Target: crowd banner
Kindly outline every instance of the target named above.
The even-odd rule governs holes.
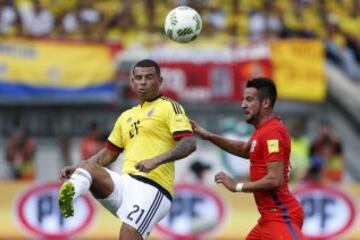
[[[272,42],[252,42],[235,46],[222,45],[222,47],[200,46],[194,47],[187,45],[182,45],[176,48],[172,45],[152,48],[129,48],[119,53],[119,69],[126,69],[122,65],[137,61],[138,56],[144,56],[154,59],[160,63],[164,78],[163,91],[172,97],[181,101],[205,101],[209,102],[228,101],[237,101],[241,100],[245,82],[251,78],[266,77],[274,79],[278,87],[279,98],[283,100],[293,100],[319,102],[325,100],[326,86],[324,71],[324,51],[321,43],[313,40],[281,40]]]
[[[288,40],[275,41],[270,44],[271,48],[271,62],[273,66],[273,77],[277,84],[279,98],[284,99],[289,99],[306,101],[319,102],[323,101],[326,95],[325,66],[325,54],[323,45],[320,41],[299,39],[292,39]]]
[[[59,183],[45,182],[36,183],[16,181],[0,181],[0,189],[5,193],[0,199],[0,239],[20,239],[24,238],[47,239],[86,238],[97,239],[114,239],[118,238],[121,222],[103,207],[90,195],[81,198],[75,204],[75,215],[71,218],[63,218],[58,207],[57,198]],[[179,182],[175,187],[176,190],[172,207],[168,215],[158,224],[150,235],[150,239],[165,239],[169,238],[194,239],[245,239],[246,236],[256,224],[259,216],[252,194],[233,193],[218,185],[204,185],[184,183]],[[346,184],[339,186],[332,186],[307,184],[305,185],[292,185],[291,188],[303,206],[305,219],[302,231],[308,239],[318,240],[335,239],[357,239],[360,235],[359,219],[360,189],[360,184]]]
[[[233,46],[229,45],[217,46],[165,45],[146,47],[139,46],[124,49],[114,48],[106,43],[83,43],[69,41],[11,39],[1,39],[0,44],[0,98],[4,96],[58,96],[67,98],[101,94],[114,94],[115,88],[115,78],[128,84],[130,67],[138,61],[145,58],[155,59],[161,66],[163,76],[166,80],[162,87],[163,93],[181,101],[205,101],[209,102],[228,101],[228,102],[241,100],[245,81],[255,77],[269,77],[274,79],[277,84],[280,99],[319,102],[325,100],[326,86],[324,71],[324,53],[323,46],[320,42],[313,40],[282,40],[271,42],[251,42]]]
[[[111,91],[114,89],[112,81],[115,73],[113,61],[113,48],[107,44],[64,41],[13,39],[2,39],[0,42],[0,95],[23,96],[41,96],[49,94],[57,94],[66,96],[72,93],[80,95],[89,93],[94,95],[98,92]]]
[[[204,47],[199,46],[195,48],[190,46],[183,45],[175,48],[173,45],[153,48],[128,48],[118,54],[118,69],[125,71],[119,74],[125,76],[129,70],[124,66],[129,66],[139,60],[139,56],[154,59],[161,65],[162,74],[165,80],[163,83],[162,90],[164,94],[181,101],[204,101],[208,102],[229,101],[227,102],[238,101],[241,99],[245,81],[251,78],[260,76],[271,77],[270,49],[266,43],[248,43],[233,48],[229,46],[215,47],[208,46]],[[125,82],[128,79],[124,78]]]

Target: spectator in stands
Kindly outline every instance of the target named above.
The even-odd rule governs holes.
[[[133,35],[134,33],[134,28],[132,27],[136,26],[136,21],[131,9],[127,7],[123,8],[125,9],[121,9],[115,13],[115,15],[110,18],[105,24],[104,28],[103,29],[107,31],[106,36],[107,39],[112,40],[117,40],[121,39],[122,43],[127,46],[127,39],[125,39],[125,36]],[[128,42],[133,42],[132,40]]]
[[[145,0],[144,3],[144,12],[146,15],[147,19],[147,23],[146,30],[150,32],[152,32],[156,31],[156,4],[154,0]]]
[[[205,175],[207,171],[211,169],[211,167],[209,164],[203,163],[203,162],[199,160],[196,160],[190,164],[189,168],[192,175],[192,183],[204,184],[205,180]],[[190,179],[186,180],[189,181],[189,180]]]
[[[202,17],[203,21],[207,22],[214,30],[224,30],[226,26],[225,14],[223,10],[220,5],[216,4],[210,4],[210,6],[208,8],[206,13],[204,13]]]
[[[95,122],[91,122],[88,131],[85,137],[81,140],[80,145],[81,159],[84,160],[88,159],[96,153],[98,153],[104,146],[104,142],[102,138],[102,136],[97,124]]]
[[[81,32],[81,27],[79,15],[80,15],[80,8],[76,7],[75,9],[71,11],[67,11],[61,18],[59,26],[60,29],[59,30],[60,34],[62,34],[69,37],[80,36]]]
[[[343,175],[343,163],[344,165],[342,145],[339,139],[334,135],[332,131],[332,127],[330,123],[326,121],[322,121],[320,124],[319,131],[314,141],[312,142],[310,150],[311,163],[310,164],[310,169],[319,169],[317,172],[321,173],[319,170],[321,170],[322,179],[326,181],[335,182],[341,182]]]
[[[297,181],[302,180],[305,178],[307,170],[308,170],[310,165],[309,162],[310,141],[309,137],[305,133],[304,128],[300,119],[295,119],[292,123],[290,128],[291,138],[291,156],[290,154],[291,162],[291,172],[290,179],[293,181]]]
[[[35,177],[35,172],[34,159],[35,147],[32,139],[22,130],[18,129],[9,139],[6,145],[5,157],[9,165],[11,171],[11,175],[13,179],[28,180],[33,180]]]
[[[276,15],[276,9],[272,1],[265,1],[263,9],[252,9],[249,14],[249,20],[248,27],[249,35],[250,39],[255,40],[277,38],[280,34],[283,28],[282,23],[278,15]]]
[[[262,12],[258,10],[251,10],[249,13],[248,29],[249,33],[249,38],[253,40],[263,39],[261,38],[263,38],[266,26],[266,20]]]
[[[206,179],[206,175],[209,170],[211,170],[212,166],[210,164],[206,163],[202,160],[197,158],[198,159],[195,159],[188,165],[186,169],[180,173],[180,176],[178,180],[180,183],[189,184],[198,184],[205,185],[207,184]],[[210,180],[208,184],[212,184],[212,180],[210,183]]]
[[[286,25],[287,31],[288,29],[287,37],[312,38],[315,38],[319,33],[322,27],[321,20],[319,19],[319,15],[315,6],[314,2],[294,0],[296,1],[288,2],[287,8],[283,11],[284,15],[284,21]]]
[[[92,1],[88,0],[81,0],[76,3],[75,7],[72,11],[68,11],[62,18],[61,30],[59,31],[63,34],[68,35],[72,37],[84,39],[99,39],[103,36],[100,34],[102,25],[104,25],[103,20],[104,20],[102,12],[94,7]]]
[[[21,18],[24,30],[26,35],[33,37],[45,37],[50,35],[54,29],[54,17],[51,11],[43,6],[40,0],[33,0],[31,5],[25,4],[20,5],[19,8]]]
[[[339,19],[336,15],[332,14],[328,14],[326,20],[327,18],[326,27],[326,51],[328,59],[342,69],[343,69],[348,76],[353,79],[360,79],[360,67],[356,59],[356,53],[354,53],[354,46],[356,49],[356,45],[351,45],[351,39],[341,28],[339,24]]]
[[[5,0],[0,0],[0,36],[2,35],[13,36],[17,35],[22,32],[21,31],[21,25],[19,13],[16,6],[13,1]]]
[[[30,1],[22,1],[0,0],[0,35],[14,35],[25,32],[27,36],[44,37],[54,36],[59,32],[61,37],[86,39],[120,41],[126,46],[141,38],[140,34],[146,31],[151,33],[148,38],[163,32],[162,25],[165,14],[173,7],[180,5],[188,5],[196,9],[201,15],[203,19],[202,37],[215,37],[216,42],[230,44],[235,47],[240,41],[249,39],[254,40],[262,39],[269,40],[280,37],[286,38],[290,37],[315,38],[323,40],[326,46],[327,57],[353,79],[360,81],[360,40],[358,32],[360,19],[360,4],[358,0],[340,1],[310,1],[306,0],[274,1],[267,0],[257,1],[245,1],[233,0],[226,5],[223,1],[191,0],[162,1],[162,5],[155,0],[146,0],[139,4],[135,1],[125,0],[94,1],[90,0],[68,1],[42,1],[38,0]],[[111,2],[118,4],[119,8],[103,6],[111,6]],[[104,11],[109,8],[118,10]],[[19,11],[15,10],[18,3]],[[41,2],[48,2],[43,6]]]
[[[89,0],[80,0],[78,4],[79,12],[78,19],[79,17],[80,24],[82,31],[83,36],[85,36],[91,38],[99,38],[98,32],[103,20],[103,16],[101,12],[93,6],[92,2]]]
[[[315,161],[317,162],[312,162],[312,164],[310,166],[307,170],[304,178],[305,182],[310,183],[322,183],[322,162],[320,161]]]

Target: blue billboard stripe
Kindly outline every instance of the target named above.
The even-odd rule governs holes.
[[[294,240],[299,240],[299,237],[298,237],[294,228],[290,220],[286,206],[282,203],[275,192],[272,192],[272,197],[276,204],[281,208],[282,212],[282,216],[288,227]]]
[[[29,97],[38,96],[58,96],[65,97],[69,96],[70,97],[80,95],[78,96],[87,95],[101,94],[110,93],[114,93],[116,89],[115,82],[109,82],[102,84],[96,85],[92,85],[84,87],[73,88],[69,87],[43,87],[21,84],[17,84],[0,81],[0,96],[10,96],[8,97],[15,96]]]

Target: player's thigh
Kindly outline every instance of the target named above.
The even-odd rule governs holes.
[[[142,240],[143,238],[142,236],[136,229],[129,225],[125,223],[123,223],[121,227],[119,238],[119,240],[130,240],[128,239],[135,240]]]
[[[95,196],[100,203],[111,212],[114,216],[118,217],[117,215],[117,211],[118,211],[121,205],[123,199],[123,195],[124,187],[126,183],[126,175],[121,176],[117,173],[106,168],[103,169],[108,173],[108,174],[110,178],[113,183],[113,190],[110,195],[104,198],[98,198]]]
[[[125,182],[123,194],[123,200],[117,214],[122,221],[127,224],[131,226],[135,229],[141,234],[144,239],[146,239],[157,222],[158,222],[170,211],[171,202],[164,194],[155,187],[149,184],[144,183],[137,180],[125,174]]]
[[[90,188],[91,193],[93,194],[95,198],[105,198],[107,197],[113,192],[114,188],[114,184],[108,172],[105,168],[97,164],[90,161],[82,160],[78,165],[79,167],[84,169],[88,171],[91,175],[92,179],[92,182]]]
[[[261,229],[262,233],[261,240],[271,240],[275,239],[280,240],[301,240],[305,239],[298,225],[288,222],[289,223],[281,222],[268,222],[261,225]]]
[[[250,231],[251,232],[247,235],[246,240],[260,240],[261,238],[261,229],[259,225],[258,224]]]

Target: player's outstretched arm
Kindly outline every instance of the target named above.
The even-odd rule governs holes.
[[[267,164],[267,169],[268,173],[262,178],[258,180],[244,183],[238,183],[233,179],[223,172],[220,172],[215,175],[215,181],[217,184],[221,183],[228,189],[233,192],[239,191],[244,192],[272,191],[278,189],[283,184],[284,176],[283,172],[284,166],[283,161],[275,161]]]
[[[262,178],[256,181],[248,182],[244,183],[242,190],[243,192],[247,192],[268,191],[272,191],[278,189],[283,184],[284,178],[284,162],[280,160],[278,161],[274,161],[266,164],[267,168],[267,174]]]
[[[229,190],[233,192],[237,191],[236,190],[236,188],[237,182],[226,174],[224,172],[220,171],[215,176],[215,182],[218,184],[222,184]]]
[[[201,137],[202,139],[207,140],[211,142],[215,145],[227,152],[234,155],[244,158],[248,158],[249,150],[250,152],[250,141],[248,142],[237,140],[228,139],[218,135],[212,133],[208,131],[199,125],[199,124],[192,120],[190,120],[194,133]]]
[[[196,150],[196,142],[194,137],[192,136],[187,136],[189,137],[184,137],[177,141],[175,147],[168,151],[154,158],[141,161],[136,164],[135,168],[143,172],[149,172],[157,167],[162,164],[181,159],[186,157]]]

